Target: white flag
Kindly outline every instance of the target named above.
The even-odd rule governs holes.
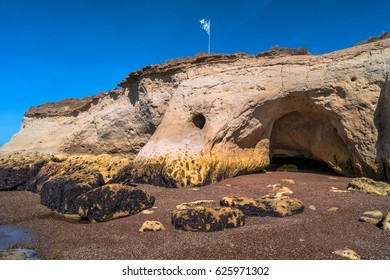
[[[201,25],[202,23],[202,29],[203,29],[208,33],[206,34],[210,35],[210,20],[206,21],[207,20],[204,19],[200,20]]]

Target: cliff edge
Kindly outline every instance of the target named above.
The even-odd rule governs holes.
[[[306,52],[286,55],[277,52],[254,56],[241,53],[230,55],[208,55],[171,61],[162,65],[148,66],[132,73],[118,84],[121,88],[83,99],[71,99],[30,108],[26,113],[20,131],[0,149],[0,153],[23,152],[37,152],[47,154],[117,154],[135,159],[113,180],[140,182],[176,187],[181,186],[199,186],[237,175],[259,171],[267,167],[273,157],[305,158],[324,162],[337,172],[350,176],[365,176],[382,180],[390,179],[390,85],[389,76],[390,54],[390,39],[385,39],[322,55],[311,55]]]

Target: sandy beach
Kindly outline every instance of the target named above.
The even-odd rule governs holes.
[[[350,178],[335,175],[310,172],[268,172],[236,177],[197,189],[171,189],[147,185],[138,186],[156,197],[155,208],[149,209],[154,212],[150,214],[139,213],[135,215],[102,223],[70,223],[40,204],[38,194],[21,191],[12,191],[0,192],[0,226],[14,227],[28,232],[31,237],[27,240],[9,245],[8,248],[26,248],[36,250],[42,259],[221,259],[342,259],[333,253],[335,250],[349,248],[361,255],[362,259],[390,259],[390,232],[379,229],[374,225],[357,221],[364,211],[379,210],[387,213],[390,209],[390,198],[352,191],[336,193],[330,191],[332,187],[345,191]],[[180,203],[203,199],[219,201],[223,196],[236,196],[259,197],[270,192],[266,185],[280,183],[293,191],[292,197],[300,198],[305,206],[304,213],[283,218],[267,217],[248,217],[244,227],[215,232],[186,232],[175,229],[171,223],[171,211]],[[159,232],[138,232],[145,220],[159,220],[167,230]],[[337,207],[338,211],[327,211],[332,207]],[[309,209],[309,205],[314,205],[316,210]],[[286,182],[282,179],[290,179],[294,181]]]

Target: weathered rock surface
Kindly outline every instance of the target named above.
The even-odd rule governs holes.
[[[42,204],[62,214],[78,214],[78,208],[75,204],[76,198],[82,194],[87,192],[104,184],[103,178],[101,174],[98,170],[81,165],[54,163],[50,163],[43,167],[34,181],[31,185],[36,187],[40,195]]]
[[[155,198],[142,190],[132,187],[116,184],[109,184],[92,190],[81,195],[76,199],[75,206],[78,210],[78,214],[84,219],[100,222],[135,214],[140,212],[145,209],[151,208],[154,204]]]
[[[26,189],[29,181],[36,176],[44,164],[49,161],[51,157],[42,155],[34,154],[28,154],[12,153],[7,155],[0,157],[0,190],[14,190],[16,189],[21,190]]]
[[[174,210],[172,216],[172,223],[176,228],[181,230],[198,232],[199,231],[204,231],[208,232],[213,231],[220,231],[229,228],[233,228],[243,226],[245,225],[245,215],[241,210],[233,208],[228,207],[224,207],[210,208],[202,206],[197,206],[192,208],[179,210]]]
[[[221,206],[226,206],[235,207],[241,210],[245,215],[252,216],[268,216],[283,217],[292,215],[297,214],[303,212],[304,208],[303,203],[298,199],[285,196],[267,195],[256,199],[252,198],[240,197],[226,197],[222,198],[220,202]]]
[[[385,182],[377,181],[373,180],[369,178],[357,178],[352,180],[351,180],[348,186],[348,190],[355,190],[364,192],[372,194],[382,195],[383,196],[390,195],[390,184]]]
[[[165,228],[161,222],[158,221],[154,221],[149,220],[145,221],[139,230],[139,231],[143,232],[154,231],[152,232],[159,231],[164,231],[165,229]]]
[[[240,53],[232,55],[212,55],[178,60],[162,65],[149,66],[132,73],[119,84],[122,88],[80,100],[73,99],[32,108],[26,113],[21,131],[0,149],[1,154],[16,151],[37,151],[46,153],[123,154],[136,157],[133,164],[122,171],[129,181],[144,182],[175,187],[184,186],[199,186],[237,175],[259,171],[268,166],[272,157],[293,157],[322,161],[341,174],[385,180],[390,178],[390,81],[389,75],[390,55],[390,38],[323,55],[311,55],[307,54],[286,56],[262,54],[257,57]]]

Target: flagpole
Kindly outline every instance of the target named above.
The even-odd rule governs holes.
[[[209,55],[210,53],[210,44],[211,30],[211,18],[209,21],[209,35],[208,50]]]

